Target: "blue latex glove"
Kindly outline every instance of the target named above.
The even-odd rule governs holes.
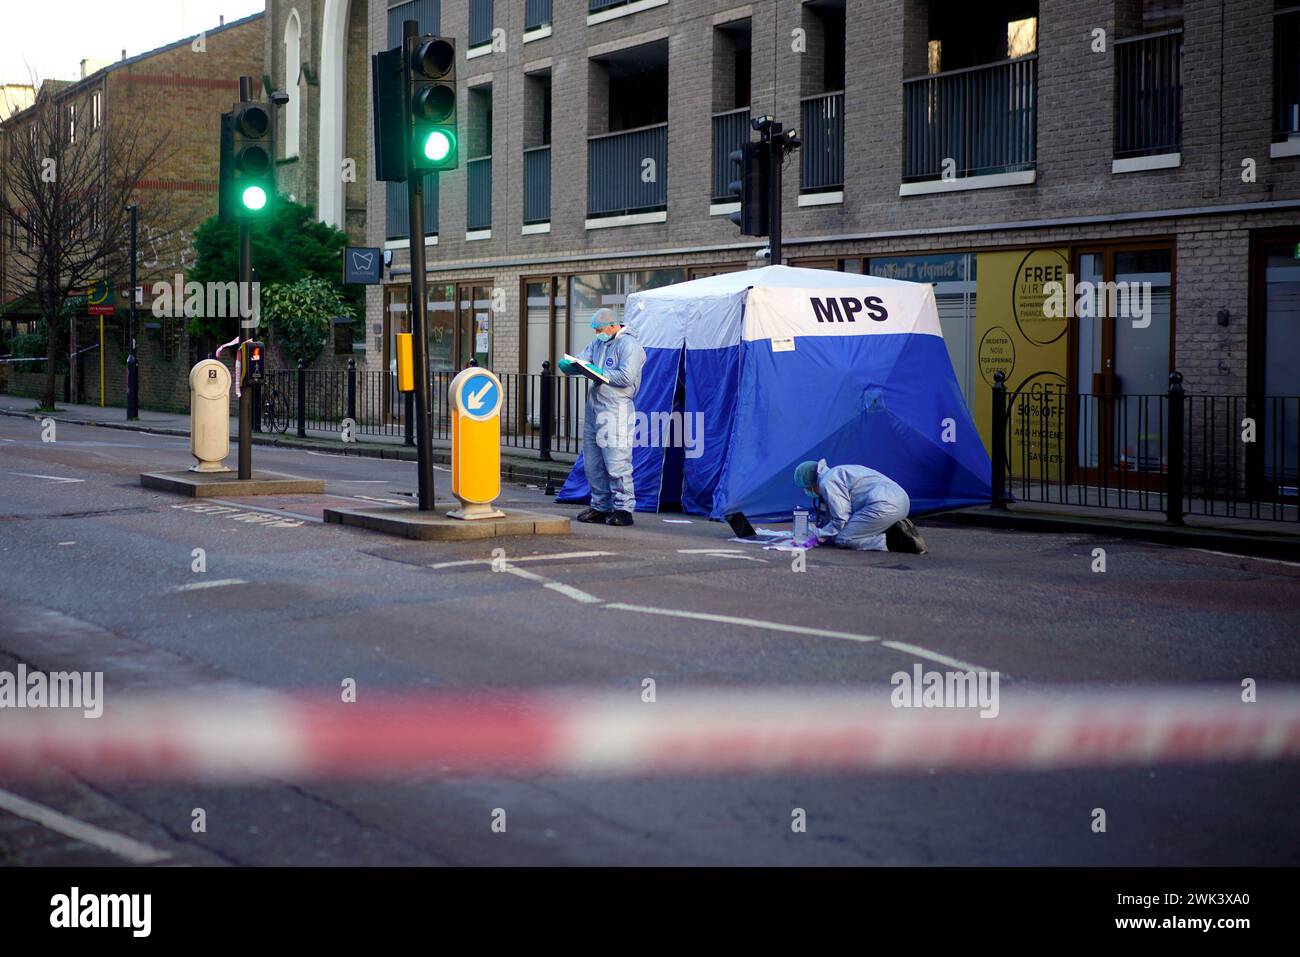
[[[575,374],[577,370],[577,365],[571,361],[563,358],[558,360],[558,367],[561,373],[567,375]]]

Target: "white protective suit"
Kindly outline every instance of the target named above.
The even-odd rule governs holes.
[[[818,464],[818,491],[830,515],[827,525],[814,529],[820,539],[832,538],[836,546],[853,549],[887,551],[885,530],[908,516],[910,501],[906,491],[894,481],[881,473],[861,465],[842,465],[829,468],[822,459]]]
[[[583,431],[584,471],[591,489],[591,507],[601,512],[620,511],[632,512],[635,508],[632,466],[632,452],[635,426],[633,401],[640,385],[645,353],[631,328],[625,326],[607,343],[595,338],[582,352],[579,357],[603,369],[610,384],[591,383],[586,400]]]

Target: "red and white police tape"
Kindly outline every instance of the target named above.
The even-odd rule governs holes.
[[[713,774],[723,773],[1045,769],[1239,761],[1279,761],[1300,759],[1300,689],[1261,689],[1259,702],[1243,703],[1238,689],[1230,687],[1178,691],[1149,689],[1097,692],[1076,688],[1050,696],[1004,689],[997,717],[981,718],[977,710],[894,708],[885,689],[873,695],[835,688],[663,692],[656,703],[643,703],[635,690],[625,694],[460,692],[330,703],[320,696],[261,693],[111,699],[97,720],[65,710],[0,709],[0,780],[37,777],[63,769],[100,778],[227,780],[361,777],[387,773],[438,774],[546,773],[585,775]]]

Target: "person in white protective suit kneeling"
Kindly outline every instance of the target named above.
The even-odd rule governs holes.
[[[824,458],[817,462],[805,461],[795,469],[794,483],[810,495],[820,497],[829,515],[826,523],[814,529],[820,543],[828,543],[848,549],[905,552],[923,555],[927,550],[925,542],[909,519],[910,500],[905,490],[896,482],[879,472],[864,466],[847,464],[830,468]]]

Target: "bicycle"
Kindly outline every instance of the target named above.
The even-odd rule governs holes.
[[[264,393],[259,424],[262,432],[285,434],[289,425],[289,410],[287,400],[279,390],[273,387],[268,388],[263,386]]]

